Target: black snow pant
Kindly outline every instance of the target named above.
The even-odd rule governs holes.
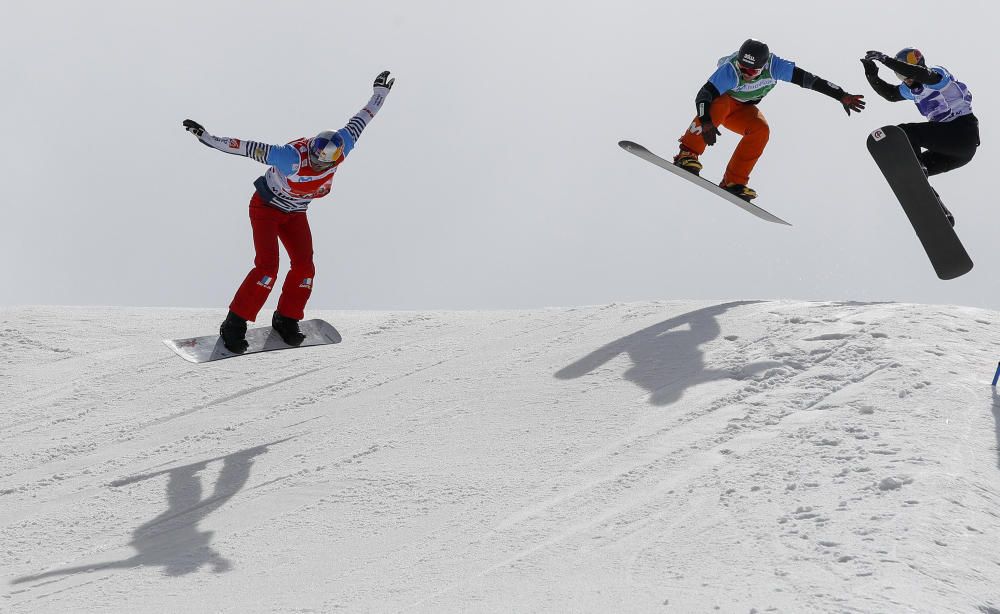
[[[904,130],[918,158],[927,169],[928,176],[944,173],[967,164],[973,157],[980,143],[978,119],[971,113],[947,122],[925,122],[900,124],[899,127]]]

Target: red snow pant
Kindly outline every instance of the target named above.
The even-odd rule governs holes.
[[[268,205],[255,193],[250,202],[249,212],[256,255],[253,268],[242,283],[230,305],[230,310],[246,320],[254,321],[273,288],[278,271],[279,263],[278,240],[282,243],[290,258],[290,269],[283,284],[277,308],[278,312],[289,318],[300,320],[304,318],[304,308],[311,294],[315,269],[313,261],[313,249],[311,232],[305,212],[288,213]]]
[[[708,111],[715,126],[723,126],[743,136],[732,155],[723,178],[723,185],[734,184],[748,185],[749,176],[762,153],[769,139],[769,125],[756,105],[739,102],[728,95],[724,94],[713,100]],[[700,120],[696,117],[690,127],[679,140],[683,148],[700,155],[706,150],[706,144],[701,135],[702,131]]]

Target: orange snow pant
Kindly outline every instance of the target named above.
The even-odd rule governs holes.
[[[712,102],[709,111],[710,118],[717,127],[722,126],[743,136],[733,153],[723,178],[723,185],[734,184],[748,185],[749,176],[762,153],[769,139],[769,125],[756,105],[739,102],[725,93]],[[706,144],[702,136],[701,119],[695,118],[690,127],[679,140],[683,148],[700,155],[706,150]]]

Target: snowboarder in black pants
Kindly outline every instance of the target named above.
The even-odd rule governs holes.
[[[880,96],[891,102],[912,100],[929,122],[907,123],[898,125],[906,134],[927,176],[943,173],[965,165],[972,159],[980,143],[978,121],[971,108],[972,95],[964,83],[957,81],[949,71],[939,66],[928,68],[921,51],[908,47],[891,57],[879,51],[868,51],[862,61],[867,80]],[[897,86],[882,80],[879,76],[876,61],[893,70],[902,83]],[[950,223],[954,226],[954,216],[941,204]]]

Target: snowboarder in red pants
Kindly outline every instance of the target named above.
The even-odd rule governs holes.
[[[324,131],[311,138],[299,138],[285,145],[271,145],[259,142],[210,135],[198,122],[188,119],[182,125],[205,145],[224,152],[249,157],[271,167],[253,183],[256,190],[250,202],[249,212],[256,255],[253,268],[242,283],[229,307],[229,313],[220,327],[220,334],[226,349],[236,353],[244,353],[248,346],[246,339],[247,321],[255,321],[275,282],[279,264],[278,241],[282,243],[289,256],[290,268],[283,284],[277,308],[272,317],[272,326],[288,345],[299,345],[305,339],[298,326],[312,290],[314,273],[312,237],[306,213],[310,202],[330,193],[334,175],[369,122],[379,110],[394,83],[386,70],[375,79],[373,95],[364,108],[350,119],[345,127],[335,131]]]

